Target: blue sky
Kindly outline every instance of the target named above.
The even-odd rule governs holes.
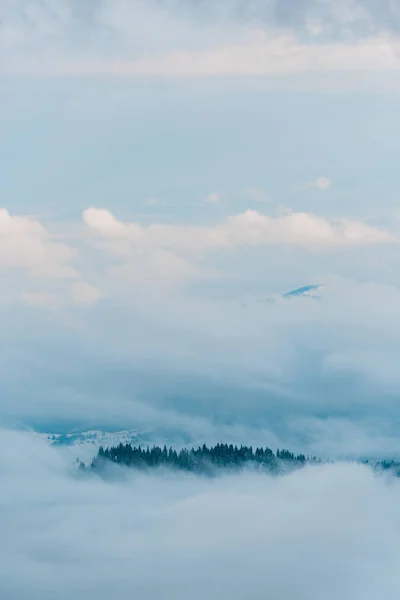
[[[1,315],[0,418],[4,423],[49,428],[150,426],[183,428],[199,437],[256,437],[340,454],[398,452],[400,323],[398,160],[400,145],[398,11],[390,2],[303,3],[299,13],[292,2],[245,5],[221,3],[217,11],[207,2],[199,6],[116,1],[90,4],[84,14],[75,2],[20,2],[2,3],[0,98],[1,211],[0,220]],[[312,283],[327,284],[320,302],[305,298],[282,301],[279,294]]]
[[[392,216],[399,176],[396,164],[399,143],[398,94],[357,93],[345,91],[333,93],[294,91],[268,92],[245,80],[230,83],[217,81],[151,82],[72,78],[38,80],[6,79],[3,85],[1,150],[4,160],[3,191],[14,206],[46,212],[61,211],[76,219],[88,205],[110,206],[121,218],[137,214],[153,218],[209,221],[250,207],[259,208],[259,201],[268,201],[268,211],[275,210],[281,204],[300,210],[335,216],[345,215],[378,219]],[[325,192],[309,184],[323,176],[333,184]],[[219,202],[206,204],[204,200],[212,193],[218,194]],[[257,197],[252,190],[265,192]]]

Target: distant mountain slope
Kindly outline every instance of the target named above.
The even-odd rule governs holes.
[[[319,297],[322,290],[325,286],[321,285],[306,285],[308,286],[301,287],[283,294],[283,298],[289,298],[302,296]]]
[[[155,444],[162,445],[178,444],[183,446],[195,443],[197,441],[177,431],[166,432],[149,430],[140,431],[131,429],[133,430],[105,431],[93,430],[71,433],[34,433],[39,437],[45,440],[51,445],[58,448],[63,451],[71,453],[74,459],[77,457],[82,460],[91,460],[97,453],[100,447],[107,448],[117,446],[120,444],[129,444],[147,446],[151,446]]]
[[[303,297],[309,297],[313,298],[318,299],[322,297],[322,292],[326,285],[321,285],[307,285],[290,291],[285,293],[251,299],[242,303],[241,306],[245,308],[254,303],[274,303],[280,300],[285,299],[289,299]]]

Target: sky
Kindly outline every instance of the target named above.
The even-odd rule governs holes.
[[[0,597],[9,600],[110,600],[204,600],[264,600],[393,600],[400,598],[399,480],[360,464],[360,458],[400,458],[400,218],[398,157],[400,153],[400,2],[391,0],[0,0]],[[127,429],[173,445],[221,442],[280,448],[331,459],[279,477],[248,471],[211,478],[160,470],[145,473],[113,468],[103,477],[77,469],[75,449],[52,446],[37,432],[70,433],[96,429],[111,433]],[[285,294],[311,284],[317,286],[316,297]]]
[[[185,434],[195,441],[253,441],[342,458],[400,454],[399,360],[400,356],[399,175],[397,160],[400,149],[400,12],[397,2],[364,0],[286,0],[201,2],[98,0],[0,0],[0,267],[1,273],[0,422],[4,427],[57,431],[141,429]],[[287,291],[310,284],[322,285],[321,299],[282,297]]]

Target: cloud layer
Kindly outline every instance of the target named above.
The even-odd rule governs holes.
[[[124,1],[90,2],[84,10],[72,0],[60,0],[43,2],[20,0],[2,3],[2,18],[3,68],[6,73],[67,75],[97,74],[149,77],[255,76],[288,73],[343,71],[399,70],[398,9],[388,0],[377,7],[376,3],[350,0],[323,2],[319,0],[295,3],[291,0],[284,2],[222,2],[216,6],[210,2],[192,3]]]
[[[287,600],[295,595],[299,600],[374,600],[378,597],[394,600],[400,592],[398,569],[400,547],[397,532],[399,522],[398,507],[400,491],[398,482],[374,476],[367,468],[354,465],[321,466],[278,478],[249,474],[223,477],[215,480],[163,473],[152,475],[119,474],[109,481],[87,477],[78,477],[75,469],[51,448],[24,435],[1,431],[0,480],[2,485],[0,520],[2,533],[0,545],[1,571],[0,594],[11,599],[50,600],[56,596],[61,600],[83,596],[89,600],[115,596],[124,600],[138,594],[142,600],[218,599],[222,597],[263,599],[267,590],[271,597]]]
[[[153,224],[145,227],[133,222],[124,223],[115,218],[107,209],[89,208],[83,212],[83,219],[89,230],[107,242],[104,248],[126,260],[137,259],[161,277],[170,272],[171,276],[212,276],[212,271],[203,270],[194,260],[200,260],[211,251],[232,249],[249,246],[286,245],[304,248],[313,251],[386,244],[398,244],[397,236],[385,230],[373,227],[360,221],[345,219],[331,221],[313,214],[291,212],[283,216],[271,217],[254,210],[248,210],[243,213],[228,217],[225,222],[212,226],[205,226]]]
[[[398,249],[396,228],[384,229],[352,219],[328,219],[309,213],[289,213],[279,218],[250,210],[213,224],[193,225],[156,223],[144,226],[140,221],[118,220],[109,210],[92,208],[85,211],[82,224],[64,225],[74,277],[62,270],[59,278],[48,265],[58,265],[59,252],[56,225],[44,227],[35,219],[6,215],[7,265],[2,266],[7,293],[3,298],[3,336],[0,416],[3,422],[33,425],[42,429],[134,428],[180,439],[219,441],[219,435],[242,442],[248,439],[281,443],[301,452],[304,448],[333,456],[388,456],[400,451],[395,431],[400,421],[396,400],[399,387],[397,330],[399,298],[398,283],[360,281],[360,273],[369,274],[369,257],[381,251],[385,257]],[[284,299],[281,294],[289,290],[281,282],[280,293],[274,293],[269,282],[286,262],[292,288],[300,268],[300,284],[307,284],[311,272],[315,283],[326,283],[320,302],[309,298]],[[47,251],[34,254],[38,238]],[[250,292],[254,279],[264,284]],[[346,268],[358,272],[357,278],[349,277]],[[231,288],[232,272],[239,283]],[[18,244],[15,259],[11,250]]]
[[[196,437],[269,437],[343,454],[396,452],[399,339],[397,330],[399,275],[397,204],[398,104],[396,96],[291,93],[287,89],[331,89],[333,71],[356,87],[362,70],[379,92],[386,77],[398,81],[398,13],[390,2],[250,2],[90,2],[21,0],[1,2],[2,74],[85,74],[81,77],[4,77],[1,143],[4,157],[3,197],[7,208],[0,213],[0,265],[2,277],[1,420],[49,428],[168,425]],[[326,285],[321,300],[281,298],[286,291],[312,283]],[[211,76],[207,81],[169,82],[166,78]],[[94,73],[127,75],[123,78],[86,77]],[[255,75],[233,81],[220,75]]]
[[[75,448],[57,452],[28,431],[134,430],[149,443],[250,443],[339,458],[391,458],[400,456],[399,428],[400,294],[398,195],[399,126],[397,97],[380,94],[298,94],[292,90],[371,89],[376,92],[399,88],[400,16],[398,3],[387,0],[180,0],[0,0],[1,138],[3,207],[0,211],[0,330],[0,425],[9,428],[0,430],[0,597],[10,600],[131,599],[180,599],[369,600],[399,598],[399,483],[354,464],[323,465],[277,479],[249,473],[212,480],[159,472],[148,476],[114,470],[109,480],[84,476],[75,469]],[[320,298],[285,296],[286,291],[309,284],[323,284]]]

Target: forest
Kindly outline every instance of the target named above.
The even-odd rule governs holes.
[[[240,446],[229,444],[219,444],[209,447],[205,444],[196,448],[183,448],[178,451],[172,448],[156,446],[143,448],[139,446],[133,446],[129,444],[119,444],[118,446],[107,448],[100,447],[97,455],[89,467],[94,470],[102,470],[109,462],[135,469],[144,469],[164,467],[197,473],[210,474],[223,469],[237,470],[247,467],[255,467],[273,472],[278,471],[285,465],[295,468],[303,465],[307,462],[318,462],[317,457],[307,457],[303,454],[296,455],[288,450],[277,450],[275,454],[269,447],[255,449],[251,446]]]
[[[96,456],[88,468],[96,472],[102,472],[111,463],[121,466],[139,470],[144,470],[160,468],[167,468],[200,474],[212,475],[224,471],[240,470],[246,468],[251,468],[278,474],[302,467],[307,464],[317,464],[335,461],[322,460],[314,456],[307,456],[303,454],[297,454],[285,449],[278,449],[275,453],[268,447],[240,446],[220,443],[209,447],[204,444],[196,448],[182,448],[178,450],[165,446],[144,447],[121,444],[108,448],[100,447]],[[367,464],[376,469],[383,471],[392,470],[398,477],[400,474],[400,463],[394,460],[371,461],[367,460],[362,460],[356,462]],[[81,468],[87,470],[83,462],[79,464]]]

